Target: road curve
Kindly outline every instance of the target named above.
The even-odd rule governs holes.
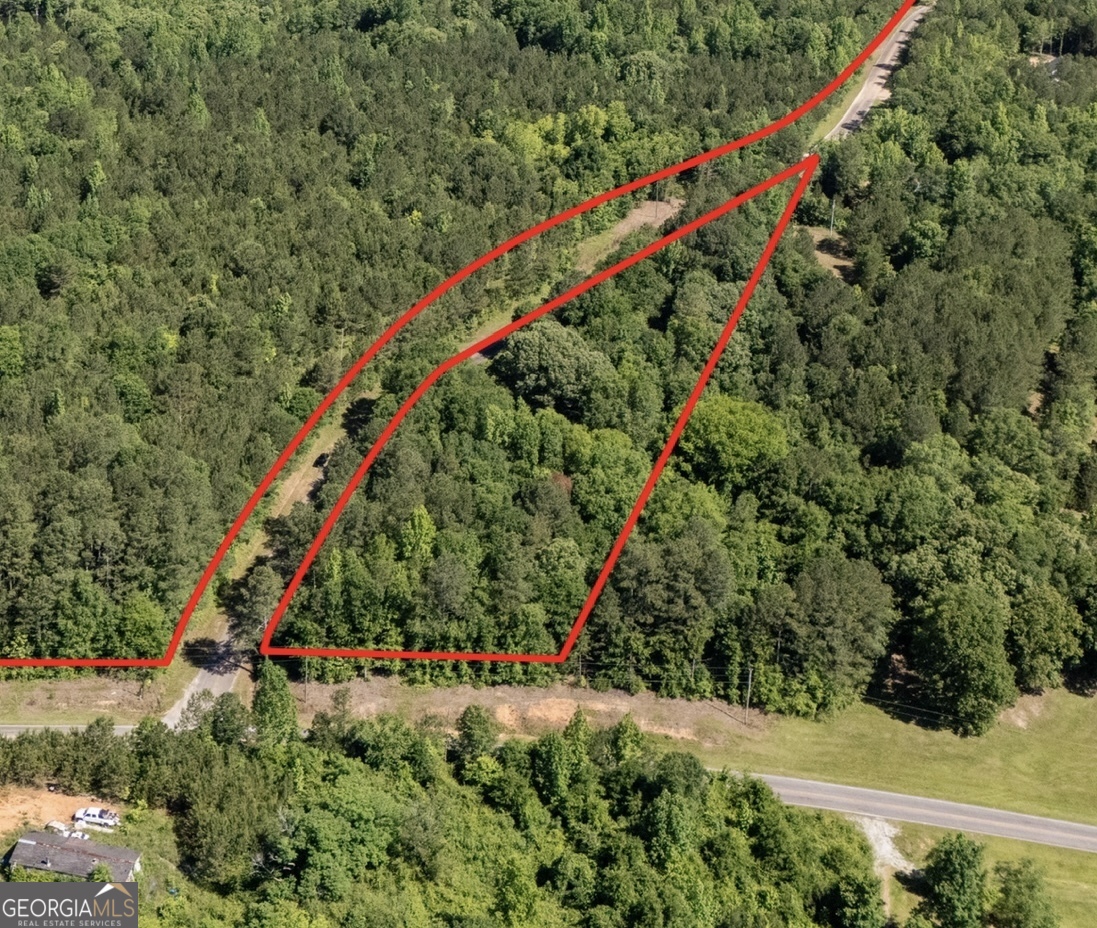
[[[758,778],[767,783],[784,802],[793,805],[938,827],[969,833],[987,835],[1076,850],[1097,853],[1097,826],[1005,811],[979,806],[912,796],[882,791],[779,776],[759,774]]]
[[[868,74],[857,95],[836,126],[823,137],[828,141],[838,139],[858,129],[873,106],[889,97],[890,93],[887,83],[898,63],[900,56],[912,33],[929,11],[929,6],[919,4],[910,9],[897,27],[880,47],[875,60],[870,66]]]

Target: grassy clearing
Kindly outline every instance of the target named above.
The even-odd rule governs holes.
[[[115,833],[93,835],[93,839],[103,843],[128,847],[142,852],[141,871],[138,875],[139,917],[142,924],[160,925],[199,924],[235,924],[243,917],[243,907],[239,901],[225,898],[190,882],[180,870],[180,860],[171,817],[159,810],[139,809],[126,814],[122,827]]]
[[[1093,923],[1093,913],[1097,911],[1097,855],[973,834],[972,838],[985,846],[988,871],[999,861],[1016,861],[1024,857],[1032,858],[1044,871],[1048,888],[1063,928],[1090,928]],[[941,829],[902,823],[898,823],[902,832],[895,839],[896,846],[912,863],[921,866],[929,849],[949,831]],[[901,920],[907,917],[919,901],[919,897],[909,891],[892,876],[890,888],[893,915]]]
[[[789,775],[927,796],[1097,824],[1097,804],[1093,800],[1093,772],[1097,767],[1097,700],[1057,691],[1036,699],[1031,697],[982,738],[960,738],[947,732],[929,730],[891,718],[879,709],[861,704],[824,723],[793,719],[768,720],[746,734],[727,733],[714,744],[696,748],[707,763],[749,771]]]
[[[819,144],[825,136],[839,125],[842,118],[862,88],[866,71],[864,67],[852,77],[845,92],[839,97],[833,99],[824,116],[810,136],[809,143],[812,147]],[[873,58],[868,67],[874,66],[877,59]]]
[[[115,676],[108,678],[89,675],[80,677],[46,680],[11,680],[0,682],[0,722],[7,724],[40,725],[81,725],[103,716],[111,716],[117,724],[129,724],[154,711],[159,702],[156,680],[149,681],[143,687],[138,679]]]
[[[583,241],[576,249],[575,262],[576,269],[585,273],[591,273],[597,265],[610,255],[615,247],[615,229],[611,227]]]

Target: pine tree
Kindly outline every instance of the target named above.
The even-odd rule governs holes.
[[[298,722],[296,708],[293,696],[289,689],[286,671],[269,660],[264,660],[259,668],[257,685],[252,707],[259,742],[263,745],[280,744],[296,738],[298,734]]]

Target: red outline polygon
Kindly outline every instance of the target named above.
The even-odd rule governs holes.
[[[277,458],[231,525],[197,583],[180,616],[165,654],[159,658],[0,658],[1,667],[166,667],[171,663],[181,643],[185,629],[233,543],[282,470],[329,409],[369,363],[410,321],[450,290],[486,265],[540,234],[601,205],[660,181],[677,175],[769,137],[800,119],[837,91],[860,68],[895,29],[918,0],[904,0],[888,22],[838,76],[809,99],[777,121],[737,139],[590,198],[535,225],[499,245],[441,283],[398,318],[351,367],[321,402]],[[560,655],[450,655],[448,659],[515,660],[556,664],[566,659],[593,603],[589,597]],[[798,201],[819,159],[815,155],[764,183],[802,175],[793,200]],[[319,656],[348,656],[343,652],[326,649],[278,649],[268,646],[276,621],[270,622],[261,653],[301,655],[319,652]],[[751,280],[759,278],[792,214],[788,208]],[[352,652],[353,656],[415,657],[424,658],[441,656],[430,652],[362,652]],[[664,464],[684,423],[680,417],[659,459]],[[658,463],[638,501],[640,507],[650,493],[662,465]],[[590,594],[596,598],[604,585],[609,570],[604,568]],[[745,302],[741,299],[732,318],[737,321]],[[726,326],[721,338],[724,347],[732,332]],[[613,549],[617,554],[625,542],[620,535]],[[281,602],[278,618],[286,611]],[[717,209],[730,210],[728,203]],[[633,523],[638,510],[629,516]]]
[[[573,647],[678,440],[731,337],[743,311],[749,301],[818,164],[818,155],[811,156],[668,234],[608,268],[592,276],[450,358],[434,369],[402,404],[371,447],[319,530],[275,609],[259,647],[260,654],[274,656],[481,661],[503,661],[529,663],[563,663]],[[446,372],[599,284],[658,252],[663,248],[728,213],[744,203],[799,174],[799,182],[716,343],[572,627],[561,651],[555,654],[526,654],[287,647],[274,647],[271,642],[276,629],[327,537],[358,487],[404,418],[422,397]]]

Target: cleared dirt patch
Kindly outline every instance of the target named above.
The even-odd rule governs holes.
[[[658,698],[650,692],[634,695],[615,690],[599,692],[583,687],[560,684],[545,688],[506,686],[479,688],[468,685],[437,689],[404,686],[397,679],[376,677],[370,681],[357,680],[347,684],[351,695],[350,711],[357,717],[371,717],[383,713],[396,713],[412,721],[432,715],[451,725],[468,705],[478,704],[491,712],[506,733],[535,736],[564,726],[579,707],[596,727],[613,725],[629,713],[645,732],[717,747],[726,743],[729,737],[760,736],[768,726],[763,716],[755,710],[744,725],[742,709],[713,701]],[[293,684],[303,725],[308,725],[317,711],[331,709],[331,697],[339,686],[310,684],[305,705],[303,684]]]
[[[96,804],[96,800],[89,796],[75,797],[42,789],[4,788],[0,790],[0,834],[23,830],[41,829],[48,821],[55,820],[70,824],[74,812],[79,808]]]
[[[825,227],[806,227],[815,245],[814,255],[821,265],[831,271],[836,277],[848,281],[853,272],[854,266],[843,238]]]
[[[894,838],[900,834],[900,829],[896,824],[877,818],[865,816],[848,816],[863,831],[872,847],[877,873],[882,876],[887,869],[901,871],[913,870],[913,864],[906,859],[894,843]]]
[[[892,876],[896,873],[905,873],[914,869],[914,865],[904,857],[902,853],[895,845],[894,838],[901,834],[901,830],[896,824],[877,818],[865,816],[846,816],[862,830],[868,840],[873,852],[875,873],[880,877],[886,914],[893,916],[891,893]]]
[[[616,245],[630,233],[646,226],[658,226],[676,216],[684,205],[684,200],[680,198],[672,198],[668,201],[652,200],[644,201],[635,207],[619,222],[614,226],[613,233]]]
[[[673,197],[666,201],[656,200],[647,200],[637,205],[621,220],[608,230],[583,243],[578,249],[575,265],[580,272],[589,273],[620,244],[628,235],[645,227],[658,227],[673,218],[682,210],[685,200]]]
[[[1021,695],[1013,706],[1003,711],[999,718],[1000,722],[1006,725],[1021,729],[1027,729],[1032,720],[1039,717],[1043,710],[1046,702],[1045,696],[1040,695]]]

